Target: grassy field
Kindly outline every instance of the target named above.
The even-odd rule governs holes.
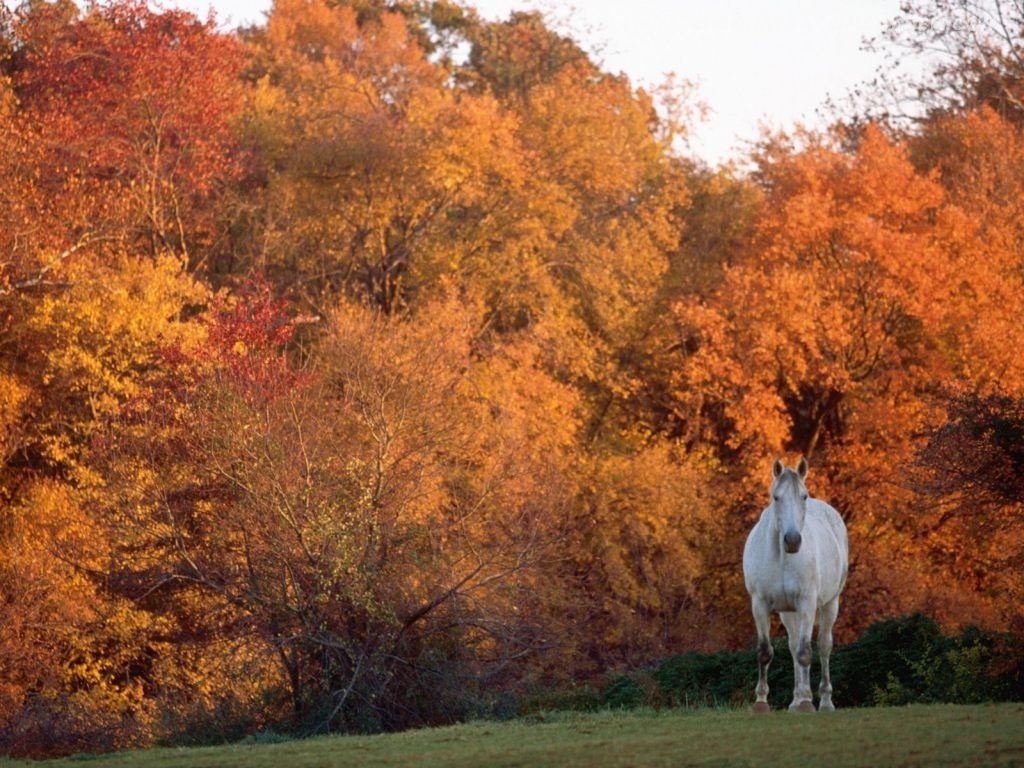
[[[986,706],[927,706],[843,710],[831,715],[792,715],[783,711],[760,717],[741,711],[651,711],[553,715],[508,723],[486,722],[378,736],[330,737],[270,744],[247,744],[201,749],[158,749],[101,756],[76,756],[65,760],[27,763],[0,759],[2,768],[19,765],[159,768],[233,766],[240,768],[300,767],[445,766],[556,766],[598,768],[614,766],[771,766],[818,765],[839,768],[850,766],[1024,766],[1024,703]]]

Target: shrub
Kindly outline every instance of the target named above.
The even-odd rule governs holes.
[[[846,706],[867,706],[877,704],[901,704],[934,700],[924,671],[932,664],[943,638],[939,627],[935,621],[921,614],[883,620],[871,625],[856,642],[838,648],[833,655],[831,668],[836,700]]]
[[[635,678],[630,675],[618,675],[611,680],[603,692],[603,701],[609,708],[620,709],[633,708],[644,704],[644,690]]]
[[[989,701],[1024,700],[1024,640],[1007,633],[995,633],[969,627],[957,636],[944,636],[936,622],[921,614],[883,620],[871,625],[857,641],[835,649],[831,661],[832,681],[839,706],[898,705],[929,702],[974,703]],[[653,706],[695,707],[744,705],[752,702],[757,676],[756,652],[751,649],[710,653],[689,652],[664,659],[653,667],[610,677],[601,694],[601,705],[614,708]],[[770,703],[775,708],[787,707],[792,694],[793,669],[787,639],[783,635],[773,640],[774,659],[769,669]],[[817,655],[812,668],[812,687],[817,688],[820,672]]]
[[[871,625],[858,640],[837,650],[833,658],[832,673],[837,699],[849,706],[893,705],[936,702],[961,703],[1024,699],[1024,641],[1007,633],[992,633],[971,626],[956,636],[944,636],[935,621],[921,614],[884,620]]]
[[[667,658],[658,665],[655,676],[668,704],[677,707],[738,705],[751,699],[757,678],[756,652],[752,650],[734,651],[725,651],[709,654],[691,652]],[[769,669],[769,683],[773,705],[780,706],[789,701],[784,698],[790,694],[792,666],[785,638],[776,638],[773,642],[775,657]]]

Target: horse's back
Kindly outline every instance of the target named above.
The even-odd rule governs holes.
[[[848,537],[845,524],[837,510],[827,503],[819,499],[812,498],[807,501],[807,515],[809,520],[815,521],[819,528],[829,532],[843,554],[844,560],[848,555]]]

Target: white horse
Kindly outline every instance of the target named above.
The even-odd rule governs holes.
[[[744,576],[758,635],[758,679],[754,712],[769,712],[767,671],[774,652],[770,641],[771,613],[778,612],[787,631],[790,650],[794,660],[794,693],[790,711],[814,711],[810,677],[812,630],[819,625],[818,642],[821,668],[820,711],[834,711],[828,659],[833,645],[832,629],[838,613],[839,597],[848,575],[848,540],[845,526],[838,512],[824,501],[810,498],[804,482],[809,467],[802,457],[796,469],[786,468],[777,458],[772,469],[771,501],[747,538],[743,559]]]

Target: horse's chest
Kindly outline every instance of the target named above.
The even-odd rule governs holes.
[[[799,572],[793,569],[782,567],[775,572],[770,580],[770,585],[764,596],[771,612],[792,612],[798,610],[799,604],[807,599],[809,585],[807,579]]]

